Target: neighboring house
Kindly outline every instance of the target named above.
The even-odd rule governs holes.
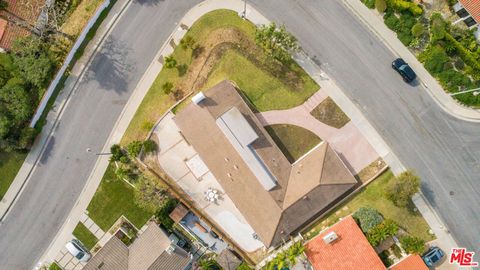
[[[346,270],[385,270],[387,269],[351,215],[343,219],[321,233],[305,244],[305,252],[314,270],[335,270],[339,269]],[[390,267],[391,270],[405,270],[409,269],[422,270],[428,270],[428,269],[419,255],[410,255]]]
[[[192,261],[192,255],[172,243],[167,236],[154,222],[151,222],[146,230],[128,247],[120,240],[114,236],[102,247],[98,253],[93,256],[83,269],[88,270],[162,270],[168,269],[171,270],[184,270],[188,268]]]
[[[472,27],[477,26],[480,22],[480,1],[478,0],[459,0],[453,7],[453,8],[455,12],[467,26],[468,27]]]
[[[335,202],[354,188],[358,183],[338,155],[327,142],[322,142],[304,156],[291,165],[287,159],[256,117],[234,86],[228,81],[224,81],[210,89],[193,97],[192,102],[175,115],[174,120],[186,142],[193,147],[200,157],[198,163],[207,168],[214,176],[224,191],[254,231],[253,237],[260,240],[267,247],[280,245]]]
[[[0,48],[4,50],[10,50],[13,44],[16,39],[30,35],[30,31],[36,24],[46,0],[5,0],[8,4],[7,10],[0,12]]]

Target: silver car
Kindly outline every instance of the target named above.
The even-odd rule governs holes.
[[[73,239],[67,243],[65,247],[69,252],[71,254],[75,257],[81,262],[87,262],[91,257],[91,256],[88,250],[83,245],[79,240],[75,239]]]

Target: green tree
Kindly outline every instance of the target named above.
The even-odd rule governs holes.
[[[142,149],[143,143],[142,141],[131,141],[127,146],[127,151],[131,159],[135,159],[140,153]]]
[[[260,26],[256,31],[255,36],[255,40],[257,44],[265,50],[268,55],[281,62],[286,62],[292,59],[290,53],[298,50],[298,46],[296,38],[294,36],[287,32],[284,26],[277,28],[276,24],[272,22],[271,24],[267,25]]]
[[[110,151],[112,155],[111,156],[110,160],[113,161],[119,161],[123,163],[128,163],[129,161],[128,157],[123,150],[120,145],[116,144],[115,144],[111,146]]]
[[[400,175],[392,180],[393,181],[386,190],[387,196],[396,206],[402,207],[406,207],[410,201],[412,196],[419,191],[420,187],[420,178],[413,173],[413,172],[409,170],[404,172]]]
[[[142,175],[138,178],[134,194],[135,196],[135,203],[140,207],[148,211],[153,212],[157,211],[162,205],[168,198],[168,195],[166,191],[160,184],[160,182],[152,177],[148,177],[144,175]]]
[[[378,12],[383,13],[386,11],[387,7],[387,5],[386,0],[376,0],[375,2],[375,6]]]
[[[177,62],[173,56],[173,55],[169,56],[168,56],[164,58],[165,62],[165,67],[168,68],[175,68],[177,64]]]
[[[5,114],[0,114],[0,138],[2,138],[2,139],[6,137],[10,131],[13,125],[13,124],[10,118]]]
[[[370,207],[361,207],[352,215],[353,217],[359,224],[363,232],[366,233],[371,229],[382,222],[383,218],[379,212],[375,209]]]
[[[12,49],[14,65],[17,67],[20,73],[25,80],[38,88],[42,88],[50,79],[54,70],[55,64],[48,50],[48,45],[38,38],[32,35],[28,37],[20,39],[14,42]]]
[[[444,65],[449,61],[449,58],[445,51],[441,46],[437,45],[430,48],[429,48],[422,53],[420,54],[419,59],[423,62],[426,69],[433,74],[437,74],[441,73],[444,69]]]
[[[28,121],[33,111],[30,95],[23,85],[22,85],[15,80],[11,80],[0,89],[0,100],[4,105],[6,109],[13,118],[17,123],[22,123]]]
[[[155,215],[158,223],[162,224],[167,230],[171,231],[173,229],[174,221],[169,217],[170,213],[174,210],[178,203],[177,199],[173,199],[167,198],[158,210],[156,214]]]
[[[398,226],[393,220],[387,219],[381,223],[370,229],[366,235],[367,239],[372,246],[376,246],[389,237],[394,236],[398,231]]]
[[[425,250],[425,241],[420,238],[412,236],[405,236],[400,239],[400,242],[403,248],[407,253],[412,254],[422,254]]]
[[[6,10],[8,7],[8,3],[6,1],[2,0],[0,0],[0,10]]]
[[[431,17],[431,37],[432,41],[435,41],[440,40],[445,38],[446,31],[446,27],[447,27],[446,23],[442,17],[440,13],[434,13]]]
[[[418,22],[412,27],[411,31],[412,35],[418,38],[419,37],[421,37],[424,33],[424,25],[420,22]]]
[[[143,142],[144,152],[148,154],[148,153],[152,153],[152,152],[156,151],[157,147],[155,141],[151,140],[147,140]]]

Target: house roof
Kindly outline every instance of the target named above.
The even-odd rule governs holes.
[[[314,269],[317,270],[334,270],[338,269],[347,270],[385,270],[386,268],[354,220],[351,216],[348,216],[321,233],[306,244],[306,254]],[[323,237],[334,231],[338,238],[330,244],[326,244],[323,240]]]
[[[1,11],[0,15],[5,18],[9,21],[5,28],[4,34],[0,37],[0,47],[6,49],[11,49],[12,43],[18,38],[28,36],[30,32],[27,27],[19,26],[25,22],[29,25],[32,26],[36,25],[37,20],[41,12],[42,7],[45,5],[45,0],[30,0],[26,1],[14,0],[5,0],[8,4],[7,11]]]
[[[154,222],[150,222],[146,230],[128,247],[114,235],[96,255],[87,263],[83,269],[88,270],[161,270],[165,269],[174,270],[182,270],[186,268],[191,260],[191,255],[182,249],[170,243],[170,241],[167,236]]]
[[[480,23],[480,4],[479,0],[459,0],[459,1],[462,5],[474,19],[477,23]]]
[[[330,204],[353,187],[357,182],[330,146],[325,142],[314,150],[302,160],[292,166],[259,121],[232,84],[226,80],[203,93],[207,97],[198,104],[191,103],[175,115],[174,119],[186,140],[197,152],[239,210],[266,246],[279,244],[303,224],[309,221]],[[239,112],[258,137],[248,145],[249,149],[263,166],[273,175],[276,181],[276,186],[271,189],[266,188],[249,166],[248,161],[238,151],[224,132],[217,124],[217,120],[232,109]],[[254,136],[248,136],[249,140]]]
[[[128,270],[128,256],[129,252],[128,248],[121,240],[114,236],[113,236],[89,261],[83,269],[86,270],[96,270],[100,269],[105,270]]]
[[[409,270],[413,269],[418,270],[427,270],[429,269],[425,264],[421,257],[418,255],[410,255],[393,265],[388,268],[391,270]]]
[[[227,249],[224,249],[217,258],[216,260],[221,267],[225,270],[236,270],[238,267],[242,262],[242,260],[237,257],[231,250]]]

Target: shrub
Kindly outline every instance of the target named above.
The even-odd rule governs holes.
[[[183,38],[182,39],[180,42],[181,47],[185,50],[189,48],[194,49],[195,47],[195,43],[196,43],[193,37],[188,35]]]
[[[366,233],[371,229],[382,222],[383,218],[379,212],[375,209],[370,207],[361,207],[352,215],[353,217],[359,224],[363,232]]]
[[[156,141],[151,140],[147,140],[143,142],[144,152],[147,153],[152,153],[152,152],[156,151],[157,147],[157,146],[155,142]]]
[[[424,252],[425,250],[425,241],[420,238],[412,236],[405,236],[400,239],[401,244],[403,248],[407,253],[412,254],[420,254]]]
[[[122,148],[117,144],[113,144],[110,149],[111,155],[110,161],[119,161],[123,163],[128,163],[129,159],[128,158],[125,154]]]
[[[463,70],[465,68],[465,64],[462,59],[458,58],[460,59],[456,59],[454,63],[455,68],[459,70]]]
[[[164,58],[164,63],[166,68],[175,68],[177,64],[177,62],[172,55],[170,56],[168,56]]]
[[[144,121],[142,124],[142,129],[149,131],[154,127],[154,123],[150,121],[146,120],[148,121]]]
[[[365,0],[363,1],[366,6],[371,9],[373,9],[375,6],[375,2],[377,1],[373,0]]]
[[[414,37],[409,33],[411,32],[401,32],[397,33],[397,35],[398,39],[406,46],[409,46],[414,39]]]
[[[424,59],[424,65],[427,70],[433,74],[437,74],[443,71],[444,64],[449,61],[449,57],[448,56],[442,47],[438,46],[435,46],[428,49],[423,53],[424,55],[420,57],[420,59]]]
[[[144,175],[140,175],[137,182],[136,187],[134,190],[135,204],[140,207],[150,212],[155,212],[169,199],[168,195],[166,191],[160,183],[159,180],[152,177],[148,177]]]
[[[393,221],[389,219],[386,219],[386,220],[370,229],[366,235],[367,239],[372,246],[376,246],[389,237],[390,237],[396,234],[398,230],[398,225]]]
[[[387,251],[386,250],[382,252],[379,255],[380,258],[386,267],[388,267],[394,264],[394,261],[393,260],[389,258],[389,255]]]
[[[411,197],[412,196],[419,191],[420,185],[420,181],[419,177],[415,175],[411,170],[403,172],[400,176],[394,178],[392,183],[388,186],[386,192],[389,199],[397,206],[402,207],[406,207],[410,201]]]
[[[384,13],[387,8],[387,5],[385,0],[376,0],[375,2],[375,6],[378,12],[383,13]]]
[[[464,62],[466,63],[478,72],[480,72],[480,65],[479,61],[477,61],[476,57],[468,50],[464,47],[458,41],[453,38],[450,34],[446,33],[445,36],[446,40],[450,42],[456,47],[456,51],[457,51]]]
[[[471,88],[474,86],[468,76],[462,73],[452,69],[448,69],[438,74],[438,78],[443,87],[450,92],[454,92],[458,91],[460,87],[467,88]]]
[[[168,82],[166,82],[162,85],[162,89],[165,94],[169,95],[171,93],[174,86],[173,83],[166,81]]]
[[[413,38],[409,45],[408,46],[415,49],[419,49],[421,46],[421,40],[418,38]]]
[[[135,158],[139,155],[142,148],[143,142],[139,141],[131,141],[127,146],[127,151],[130,157],[131,158]]]
[[[252,270],[254,269],[250,267],[247,263],[243,262],[234,270]]]
[[[174,199],[168,198],[161,206],[158,210],[155,215],[156,218],[158,223],[162,224],[168,231],[172,231],[174,223],[174,221],[169,217],[170,213],[174,210],[178,203],[178,200]]]
[[[431,37],[432,41],[440,40],[445,38],[446,30],[446,23],[443,19],[441,15],[438,13],[434,13],[431,17]]]
[[[424,33],[424,25],[422,23],[418,22],[411,28],[411,32],[414,37],[421,37]]]
[[[396,16],[395,14],[390,14],[392,15],[385,15],[384,18],[384,22],[387,26],[390,29],[394,31],[395,31],[399,30],[400,26],[400,21]]]
[[[418,16],[422,14],[423,10],[418,4],[411,2],[403,0],[388,0],[387,5],[393,9],[398,12],[408,11],[409,12],[413,15]]]

